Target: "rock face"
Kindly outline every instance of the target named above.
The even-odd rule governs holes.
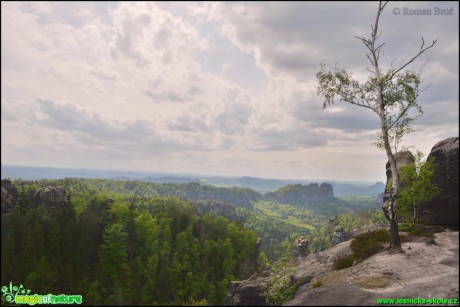
[[[293,256],[296,257],[303,257],[307,255],[308,254],[308,250],[309,244],[308,240],[302,236],[296,240],[294,244],[293,252]]]
[[[69,204],[69,197],[65,189],[61,186],[55,186],[57,187],[50,186],[46,186],[46,187],[39,189],[34,195],[35,202],[39,205],[45,205],[50,207],[63,206]]]
[[[231,281],[229,288],[229,292],[226,297],[224,301],[224,306],[268,306],[265,300],[264,293],[268,288],[271,277],[269,271],[266,272],[252,275],[249,279],[242,281]]]
[[[6,179],[1,181],[1,212],[3,213],[11,211],[12,209],[16,204],[19,195],[18,191],[16,187],[12,182],[11,180]]]
[[[440,225],[458,229],[459,225],[459,137],[452,137],[441,141],[434,145],[427,159],[434,158],[435,170],[434,183],[443,190],[441,196],[430,202],[421,204],[420,211],[420,221],[430,225]]]
[[[346,241],[350,238],[349,234],[345,231],[343,227],[339,227],[339,228],[335,230],[331,238],[333,246],[338,244]]]
[[[350,241],[346,241],[317,254],[313,254],[301,259],[297,266],[294,278],[299,284],[295,297],[282,305],[289,306],[365,306],[376,305],[376,299],[400,297],[429,298],[458,298],[459,258],[458,240],[459,232],[443,232],[435,234],[432,239],[414,236],[403,244],[404,253],[392,253],[388,251],[384,251],[352,266],[338,271],[333,270],[332,265],[337,256],[351,254]],[[321,281],[321,286],[315,286],[315,281]],[[429,241],[434,240],[434,244]]]
[[[395,154],[396,164],[398,172],[399,173],[400,168],[404,166],[415,162],[415,160],[411,152],[409,151],[402,151]],[[383,201],[384,203],[383,210],[388,220],[389,218],[387,208],[385,203],[389,200],[390,194],[385,190],[383,196]],[[389,186],[389,182],[392,178],[391,168],[390,165],[389,160],[386,164],[386,174],[387,180],[385,186]],[[401,184],[401,180],[398,189],[402,189],[404,188]]]

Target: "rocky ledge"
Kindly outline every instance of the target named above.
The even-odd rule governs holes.
[[[284,304],[288,306],[328,305],[376,305],[376,299],[393,298],[459,298],[459,232],[446,230],[435,234],[433,238],[429,238],[414,236],[407,242],[403,243],[403,253],[392,253],[388,251],[381,252],[351,267],[336,272],[332,267],[336,257],[351,254],[351,240],[339,244],[321,252],[298,258],[296,266],[296,272],[291,278],[292,282],[298,282],[299,286],[294,298]],[[246,281],[233,282],[224,305],[235,306],[266,305],[263,295],[273,277],[273,273],[265,272],[260,274],[256,274]]]

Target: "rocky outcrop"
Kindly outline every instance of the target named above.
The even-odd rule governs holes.
[[[1,213],[5,213],[11,211],[16,204],[19,195],[18,191],[16,187],[12,182],[11,180],[5,179],[6,180],[1,180]]]
[[[224,306],[267,306],[264,295],[265,292],[268,288],[271,279],[271,275],[270,270],[266,272],[252,275],[249,279],[242,281],[231,281],[229,288],[229,292],[226,297],[224,301]]]
[[[361,262],[357,262],[351,267],[337,271],[332,268],[336,258],[352,254],[351,244],[352,240],[345,241],[323,251],[297,258],[294,273],[288,277],[292,282],[299,284],[295,297],[283,305],[292,306],[323,305],[327,306],[346,305],[375,305],[377,298],[398,296],[403,297],[458,297],[459,259],[459,252],[458,245],[459,233],[451,231],[438,232],[431,238],[415,236],[408,237],[403,244],[404,253],[392,253],[388,251],[383,251]],[[224,302],[225,306],[266,306],[264,295],[274,277],[274,273],[270,270],[259,274],[255,274],[247,280],[235,282],[231,282],[229,292]],[[379,229],[379,225],[371,225],[358,229],[350,230],[350,236],[367,231]],[[375,283],[379,283],[378,288],[373,287]]]
[[[459,137],[452,137],[441,141],[434,145],[427,159],[434,158],[435,172],[433,182],[443,190],[441,196],[432,201],[422,204],[420,208],[420,221],[429,225],[439,225],[458,229],[459,225]]]
[[[333,245],[336,245],[343,242],[347,241],[350,237],[350,235],[345,231],[343,227],[340,227],[336,229],[332,235],[331,240]]]
[[[415,161],[414,157],[410,151],[400,151],[402,152],[398,152],[394,155],[396,162],[396,166],[399,174],[399,172],[400,168],[407,165],[415,162]],[[387,200],[388,201],[390,197],[390,193],[385,189],[383,196],[383,200],[384,204],[382,208],[384,212],[387,219],[389,219],[388,210],[387,206],[388,206]],[[387,187],[391,187],[391,183],[388,182],[393,179],[392,178],[392,174],[389,160],[386,164],[386,174],[387,180],[385,186]],[[399,180],[399,184],[398,189],[403,189],[404,187]]]
[[[65,189],[61,186],[57,186],[55,187],[51,186],[47,186],[36,191],[34,197],[36,204],[40,205],[44,205],[50,207],[64,206],[69,204],[69,196]]]
[[[434,235],[433,239],[435,243],[433,244],[421,237],[414,237],[403,245],[404,253],[392,253],[388,251],[381,252],[365,260],[345,269],[337,271],[332,269],[332,264],[337,257],[351,253],[350,240],[339,244],[324,251],[304,258],[298,263],[294,277],[300,283],[295,296],[296,297],[282,305],[287,306],[365,306],[376,305],[376,299],[400,297],[429,298],[458,298],[459,263],[458,232],[441,232]]]
[[[308,250],[309,244],[308,240],[302,236],[296,240],[294,244],[293,252],[292,252],[294,257],[303,257],[307,255],[308,254]]]
[[[294,184],[288,185],[278,189],[274,192],[267,193],[264,198],[276,201],[280,203],[287,203],[291,204],[302,205],[306,204],[310,202],[315,202],[327,200],[334,198],[333,185],[326,183],[322,183],[320,186],[316,183],[312,183],[308,185]]]

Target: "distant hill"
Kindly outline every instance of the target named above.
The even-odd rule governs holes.
[[[329,181],[325,181],[332,185],[334,189],[334,193],[336,197],[344,196],[363,195],[376,196],[380,193],[384,192],[385,188],[385,184],[381,182],[377,182],[372,185],[354,184],[344,183],[340,183]]]
[[[308,185],[295,184],[293,185],[288,185],[278,189],[274,192],[266,193],[265,198],[269,200],[273,200],[280,203],[286,203],[296,205],[305,205],[312,202],[320,202],[329,200],[335,198],[332,185],[323,182],[320,186],[316,183],[312,183]]]
[[[156,183],[187,183],[198,182],[203,185],[212,185],[222,187],[233,187],[250,188],[262,193],[273,192],[282,187],[288,185],[299,184],[306,185],[324,180],[297,180],[275,179],[266,179],[254,177],[231,177],[181,174],[177,174],[154,172],[145,172],[91,169],[67,168],[39,167],[16,166],[8,165],[1,165],[1,179],[20,179],[27,180],[72,178],[98,178],[103,179],[126,180],[132,181],[137,180]],[[384,191],[384,184],[381,182],[373,183],[341,182],[330,180],[325,182],[332,185],[335,197],[361,195],[376,196]]]

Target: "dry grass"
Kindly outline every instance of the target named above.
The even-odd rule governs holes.
[[[363,279],[357,282],[356,284],[364,288],[384,288],[388,286],[389,286],[390,282],[388,278],[380,276],[371,276]]]
[[[311,287],[314,288],[318,288],[323,286],[323,281],[321,279],[317,279],[312,283]]]

